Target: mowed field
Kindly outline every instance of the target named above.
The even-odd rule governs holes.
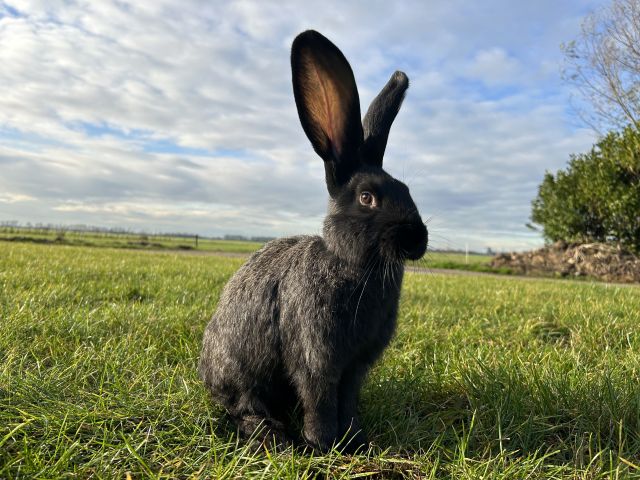
[[[237,258],[0,241],[0,478],[187,478],[523,478],[640,478],[640,289],[582,282],[408,273],[404,284],[397,336],[366,382],[361,399],[362,420],[374,446],[362,455],[346,456],[335,451],[323,456],[297,451],[256,451],[239,444],[221,408],[211,403],[195,372],[202,333],[227,279],[244,260]]]
[[[196,236],[154,235],[88,231],[84,232],[37,228],[21,228],[0,226],[0,241],[4,241],[53,245],[118,248],[153,251],[164,250],[181,251],[185,253],[202,254],[218,253],[230,255],[248,255],[260,248],[264,244],[252,241],[214,239],[210,238],[199,238],[196,243]],[[504,270],[500,271],[488,267],[491,257],[486,255],[471,254],[467,255],[453,252],[430,251],[423,262],[414,262],[414,266],[424,266],[428,265],[432,268],[458,269],[499,273],[510,273]]]
[[[204,238],[198,238],[196,245],[196,236],[155,235],[88,231],[84,232],[36,228],[22,228],[0,227],[0,240],[44,244],[98,247],[152,250],[174,250],[237,253],[244,253],[248,254],[258,249],[262,244],[257,242],[228,240]]]

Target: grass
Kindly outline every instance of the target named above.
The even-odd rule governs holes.
[[[0,227],[0,241],[57,245],[136,249],[145,250],[174,250],[195,251],[208,253],[217,252],[248,255],[260,248],[264,244],[257,242],[199,238],[196,246],[195,237],[182,237],[167,235],[153,235],[101,232],[88,231],[84,232],[64,231],[51,229],[33,228]],[[426,263],[430,268],[438,268],[500,273],[511,273],[504,269],[494,269],[489,266],[490,256],[475,254],[466,255],[461,253],[433,251],[428,253]],[[421,267],[425,262],[415,263]]]
[[[411,262],[410,265],[416,265],[427,268],[470,271],[487,273],[512,274],[511,270],[507,268],[494,268],[490,266],[490,262],[493,257],[488,255],[474,254],[465,255],[464,253],[439,251],[428,251],[424,258],[418,262]]]
[[[129,233],[119,233],[86,231],[86,232],[36,228],[0,227],[0,240],[13,242],[76,246],[156,250],[195,250],[209,252],[219,252],[248,254],[263,246],[259,242],[198,238],[197,245],[195,236],[152,235]]]
[[[202,333],[223,286],[243,259],[0,242],[0,478],[126,478],[128,471],[133,478],[537,478],[640,478],[640,289],[561,281],[415,274],[406,275],[397,335],[380,363],[374,368],[363,391],[361,408],[364,424],[375,445],[365,454],[350,457],[334,452],[324,456],[289,452],[252,451],[237,442],[220,408],[212,404],[194,372]]]

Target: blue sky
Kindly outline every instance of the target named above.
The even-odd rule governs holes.
[[[391,133],[384,168],[408,184],[424,218],[428,218],[433,248],[524,249],[542,244],[540,236],[526,229],[531,202],[545,171],[563,167],[571,154],[589,149],[596,135],[578,122],[569,105],[570,88],[560,82],[561,44],[577,37],[583,16],[605,4],[600,1],[491,1],[307,2],[217,1],[87,2],[33,0],[0,3],[0,216],[0,220],[114,226],[150,231],[179,231],[209,235],[236,234],[276,236],[320,232],[327,199],[322,166],[300,128],[291,91],[289,48],[296,34],[310,27],[319,30],[340,47],[351,62],[359,87],[363,111],[396,68],[407,72],[412,84]]]

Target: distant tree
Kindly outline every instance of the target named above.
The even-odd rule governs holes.
[[[612,0],[608,7],[599,10],[591,14],[583,21],[580,35],[577,39],[562,46],[565,56],[564,79],[576,87],[579,94],[591,108],[581,106],[576,108],[584,121],[600,132],[605,132],[611,129],[621,129],[630,124],[640,130],[640,0]]]
[[[250,238],[250,241],[255,242],[262,243],[266,243],[272,240],[274,240],[275,237],[263,236],[254,236]]]
[[[235,241],[246,241],[248,240],[246,236],[237,234],[227,234],[223,236],[224,240]]]
[[[640,253],[640,134],[634,127],[628,127],[620,133],[612,132],[597,143],[588,153],[572,155],[567,168],[554,174],[546,172],[537,196],[532,203],[531,221],[541,226],[543,235],[548,241],[585,242],[593,241],[619,243]]]

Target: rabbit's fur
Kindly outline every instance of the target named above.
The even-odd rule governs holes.
[[[315,31],[305,31],[295,39],[291,50],[294,94],[301,123],[316,152],[323,158],[330,200],[322,236],[299,236],[271,241],[250,257],[225,286],[215,313],[204,334],[199,373],[216,401],[224,405],[244,435],[251,435],[261,426],[264,438],[275,436],[277,442],[288,443],[285,422],[295,405],[300,402],[303,413],[303,435],[307,444],[324,451],[344,438],[346,447],[351,450],[367,443],[357,417],[357,396],[365,375],[391,339],[395,328],[404,259],[420,259],[427,247],[427,231],[406,186],[382,170],[382,158],[390,128],[408,88],[408,78],[397,71],[376,98],[361,123],[358,93],[350,65],[334,44]]]

